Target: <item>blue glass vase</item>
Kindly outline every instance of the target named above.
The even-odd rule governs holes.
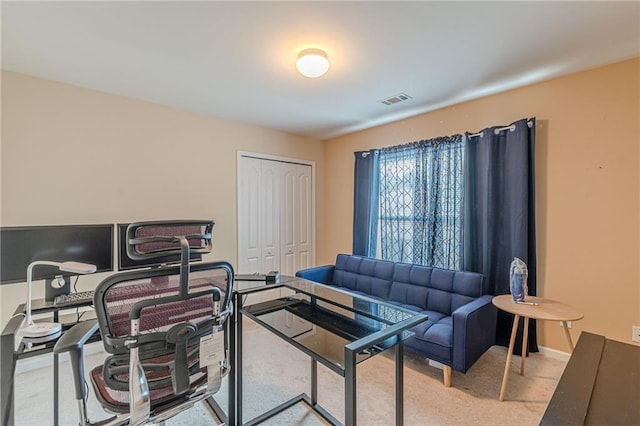
[[[528,271],[526,263],[519,258],[515,257],[511,264],[510,273],[510,289],[514,302],[519,302],[524,301],[528,293],[527,283]]]

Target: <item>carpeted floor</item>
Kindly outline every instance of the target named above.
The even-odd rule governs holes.
[[[525,376],[518,375],[520,357],[513,356],[505,402],[498,401],[507,348],[492,347],[466,374],[453,372],[451,389],[442,386],[442,371],[429,365],[426,360],[406,354],[404,371],[405,425],[538,425],[565,366],[565,362],[533,353],[526,361]],[[248,420],[280,403],[309,390],[309,357],[254,323],[247,321],[245,328],[244,389],[244,421]],[[392,354],[382,354],[357,365],[357,413],[358,425],[394,425],[394,366]],[[15,425],[52,425],[52,367],[47,367],[16,374],[15,403]],[[320,365],[318,373],[320,404],[342,422],[344,418],[343,378]],[[77,411],[68,364],[61,362],[60,425],[77,425]],[[270,425],[325,425],[322,420],[301,403],[263,424]],[[199,425],[212,424],[212,419],[200,404],[170,420],[167,425]],[[109,417],[99,407],[91,390],[88,409],[90,417],[93,421]],[[105,354],[97,353],[87,357],[85,364],[87,369],[99,364]],[[226,382],[216,398],[222,406],[227,407]]]

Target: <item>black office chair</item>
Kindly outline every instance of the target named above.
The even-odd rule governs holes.
[[[208,400],[219,390],[222,378],[231,370],[228,360],[228,334],[234,331],[227,320],[232,310],[233,267],[227,262],[189,263],[190,254],[211,252],[211,232],[214,222],[186,221],[137,223],[129,225],[127,232],[127,254],[137,260],[159,256],[180,255],[180,264],[142,271],[118,273],[102,281],[96,289],[94,299],[97,320],[80,323],[65,333],[55,345],[54,353],[70,352],[81,425],[112,425],[160,423],[193,406],[195,402]],[[110,354],[104,363],[91,371],[90,376],[97,399],[105,410],[116,415],[108,419],[94,423],[89,421],[86,410],[87,391],[85,387],[83,364],[83,345],[99,328],[105,350]]]

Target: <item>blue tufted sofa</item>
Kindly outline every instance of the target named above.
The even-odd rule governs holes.
[[[465,373],[482,354],[494,344],[497,312],[491,301],[493,296],[487,294],[487,287],[483,275],[479,273],[441,269],[418,265],[392,262],[353,255],[338,254],[335,265],[321,266],[298,271],[295,276],[337,287],[353,293],[361,294],[427,314],[429,319],[413,329],[414,335],[405,341],[405,349],[444,364],[444,383],[448,388],[451,384],[451,369]]]

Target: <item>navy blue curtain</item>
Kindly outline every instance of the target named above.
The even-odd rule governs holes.
[[[353,228],[353,254],[371,257],[375,257],[376,250],[379,188],[379,154],[378,150],[365,151],[355,152],[354,179],[354,205]]]
[[[510,265],[515,256],[521,259],[528,265],[528,294],[536,295],[535,191],[534,184],[535,118],[519,120],[507,128],[493,127],[485,129],[478,135],[466,134],[465,163],[465,196],[463,269],[484,273],[493,295],[510,294],[509,277]],[[513,315],[499,311],[495,343],[508,347],[513,321]],[[538,351],[537,344],[535,321],[531,320],[529,324],[529,351]],[[521,322],[515,347],[517,353],[521,352],[522,328]]]

